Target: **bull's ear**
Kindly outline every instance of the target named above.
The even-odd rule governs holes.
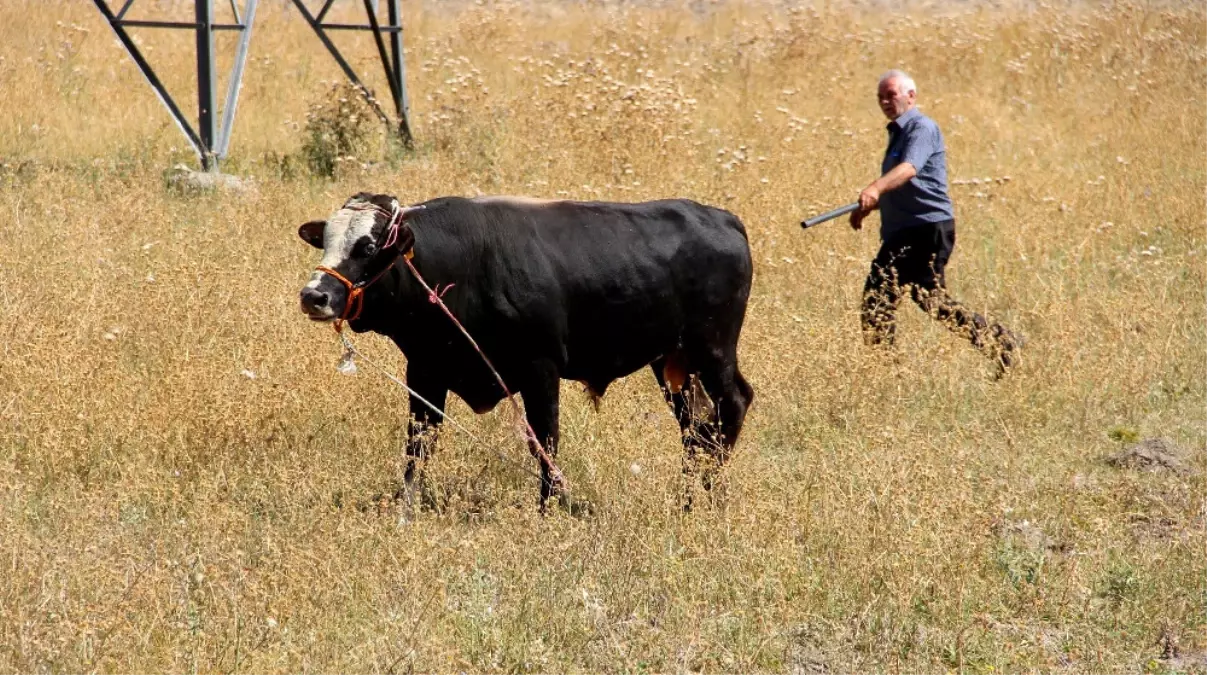
[[[404,255],[413,249],[415,241],[415,236],[411,227],[404,222],[400,225],[398,237],[395,247],[400,255]]]
[[[326,224],[326,221],[320,220],[316,220],[305,223],[298,228],[298,234],[301,239],[316,248],[323,249],[323,236]]]

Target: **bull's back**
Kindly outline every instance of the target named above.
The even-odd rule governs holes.
[[[623,376],[676,349],[695,322],[741,322],[750,286],[751,269],[749,248],[742,224],[731,214],[683,199],[633,204],[585,203],[570,202],[541,205],[542,214],[527,221],[530,227],[520,236],[531,237],[533,254],[523,265],[541,265],[545,268],[548,297],[558,298],[567,378],[604,380]]]
[[[715,272],[721,275],[749,273],[749,250],[744,229],[736,217],[725,211],[686,200],[663,200],[633,204],[601,202],[570,202],[520,203],[501,210],[497,217],[500,251],[518,246],[524,259],[517,261],[523,266],[543,267],[552,281],[571,297],[614,299],[618,293],[624,296],[645,294],[655,290],[689,292],[692,279],[704,264],[716,264]]]

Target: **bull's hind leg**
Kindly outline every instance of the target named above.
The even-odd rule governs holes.
[[[685,480],[683,502],[685,511],[691,509],[692,495],[702,451],[707,455],[711,455],[710,447],[719,442],[719,431],[715,417],[697,376],[690,372],[688,363],[682,354],[678,352],[654,361],[651,366],[656,379],[680,426],[684,452],[682,472]]]
[[[721,469],[730,457],[742,430],[746,413],[753,401],[754,395],[753,389],[737,368],[736,349],[723,352],[714,352],[692,360],[700,363],[698,371],[704,388],[714,405],[719,426],[719,437],[708,446],[714,460],[705,471],[702,477],[705,489],[711,490]]]

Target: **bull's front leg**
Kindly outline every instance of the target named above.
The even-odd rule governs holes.
[[[538,362],[533,368],[520,390],[524,401],[527,421],[536,439],[529,438],[530,452],[537,458],[541,468],[541,490],[540,509],[544,512],[550,496],[560,493],[564,486],[563,478],[552,462],[557,453],[559,438],[560,375],[553,362]],[[544,456],[540,453],[540,449],[544,449]],[[539,449],[534,440],[540,443]]]
[[[403,496],[409,507],[414,505],[415,484],[422,481],[424,461],[434,449],[440,425],[443,420],[442,413],[445,409],[448,389],[439,379],[426,372],[420,367],[408,364],[407,375],[407,384],[413,392],[410,396],[407,435]],[[438,408],[440,412],[433,411],[432,406]]]

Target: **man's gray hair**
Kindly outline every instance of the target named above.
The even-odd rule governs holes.
[[[896,79],[904,86],[906,93],[910,91],[917,91],[915,82],[908,74],[901,70],[893,69],[884,73],[880,78],[878,82],[878,86],[889,80]]]

